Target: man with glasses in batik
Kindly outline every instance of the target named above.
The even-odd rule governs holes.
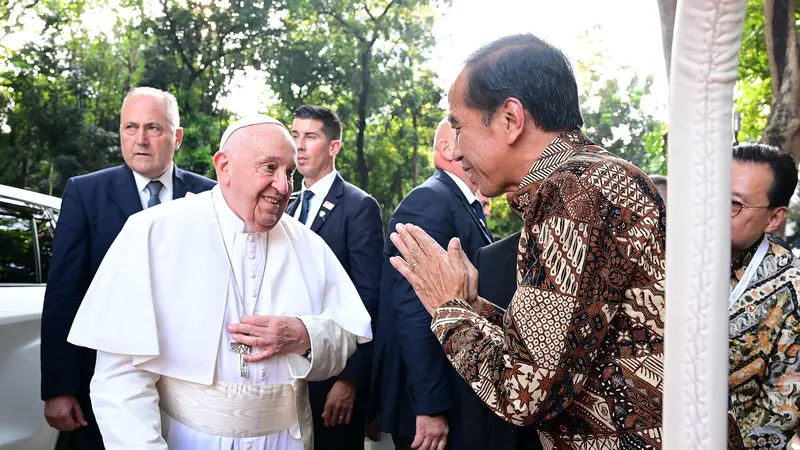
[[[771,449],[785,449],[798,428],[800,391],[800,319],[797,308],[800,291],[800,261],[767,235],[779,227],[786,217],[789,203],[798,182],[797,165],[791,156],[774,147],[760,144],[734,146],[732,167],[731,292],[729,299],[730,369],[729,383],[732,409],[741,431],[746,448]]]

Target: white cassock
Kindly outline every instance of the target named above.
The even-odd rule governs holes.
[[[347,274],[322,239],[286,214],[270,233],[248,233],[245,225],[227,205],[218,186],[211,191],[188,197],[131,216],[106,255],[80,307],[67,341],[98,350],[96,369],[90,388],[93,408],[107,449],[172,449],[311,450],[313,428],[306,382],[327,379],[339,373],[358,344],[371,340],[370,317]],[[311,338],[311,356],[283,355],[249,365],[247,377],[241,377],[239,355],[230,351],[231,336],[226,327],[252,311],[255,303],[255,314],[300,317]],[[245,310],[238,304],[235,281],[244,297]]]

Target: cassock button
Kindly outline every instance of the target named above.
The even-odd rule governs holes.
[[[248,255],[248,258],[251,259],[255,259],[255,254],[252,252],[251,251]]]
[[[255,271],[251,271],[250,276],[250,278],[256,278],[257,274]]]
[[[253,447],[253,445],[248,443],[248,444],[245,445],[245,449],[247,450],[251,450]]]
[[[253,297],[257,297],[258,293],[257,291],[251,291],[251,296]]]
[[[267,370],[263,369],[262,369],[260,373],[260,374],[262,378],[266,378],[268,373]]]
[[[251,234],[248,237],[248,241],[253,242],[255,241],[255,235]]]

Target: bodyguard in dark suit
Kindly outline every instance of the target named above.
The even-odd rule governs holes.
[[[341,147],[342,125],[335,113],[324,107],[305,105],[296,110],[291,132],[298,147],[298,170],[304,177],[302,192],[294,194],[286,212],[322,237],[335,254],[356,287],[371,317],[376,317],[383,247],[383,227],[380,207],[375,199],[360,189],[344,180],[335,169],[335,158]],[[338,376],[325,381],[309,383],[309,394],[314,424],[314,446],[316,450],[348,450],[363,449],[369,394],[369,383],[373,343],[359,344],[356,351],[349,359],[345,368]]]
[[[520,231],[477,250],[472,258],[472,262],[480,275],[478,279],[478,292],[481,297],[506,310],[516,290],[517,258],[520,235]]]
[[[378,320],[376,330],[373,375],[375,401],[373,414],[379,412],[381,416],[381,431],[392,434],[396,450],[407,449],[415,442],[431,442],[430,448],[437,448],[438,442],[447,439],[449,449],[461,450],[464,445],[460,435],[460,410],[458,406],[458,386],[464,383],[447,360],[438,342],[430,330],[431,317],[417,297],[412,287],[389,263],[389,258],[399,254],[393,244],[386,238]],[[469,177],[452,157],[455,133],[447,122],[443,121],[436,131],[434,155],[435,174],[408,194],[397,207],[391,218],[389,232],[393,231],[397,223],[410,223],[422,228],[445,248],[452,237],[460,238],[464,251],[471,256],[479,248],[491,242],[489,233],[476,214],[483,209],[474,195],[475,187],[469,181]]]
[[[57,226],[42,315],[41,346],[41,394],[45,404],[45,417],[51,426],[62,431],[73,431],[69,437],[69,448],[84,450],[103,449],[102,438],[93,415],[89,397],[89,385],[94,372],[96,353],[92,350],[75,346],[67,342],[68,333],[81,302],[104,256],[129,216],[148,207],[185,196],[189,192],[198,193],[212,188],[215,183],[211,180],[179,169],[172,163],[174,153],[180,145],[183,135],[180,126],[176,99],[171,94],[151,88],[136,88],[125,97],[121,113],[120,141],[124,165],[72,178],[67,181]]]

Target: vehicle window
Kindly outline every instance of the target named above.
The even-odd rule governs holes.
[[[28,214],[10,209],[0,205],[0,283],[37,283],[36,270],[36,249],[33,217]]]
[[[40,256],[41,278],[41,283],[46,283],[49,270],[50,261],[52,257],[52,253],[54,230],[53,222],[44,214],[35,218],[36,228],[38,240]]]

